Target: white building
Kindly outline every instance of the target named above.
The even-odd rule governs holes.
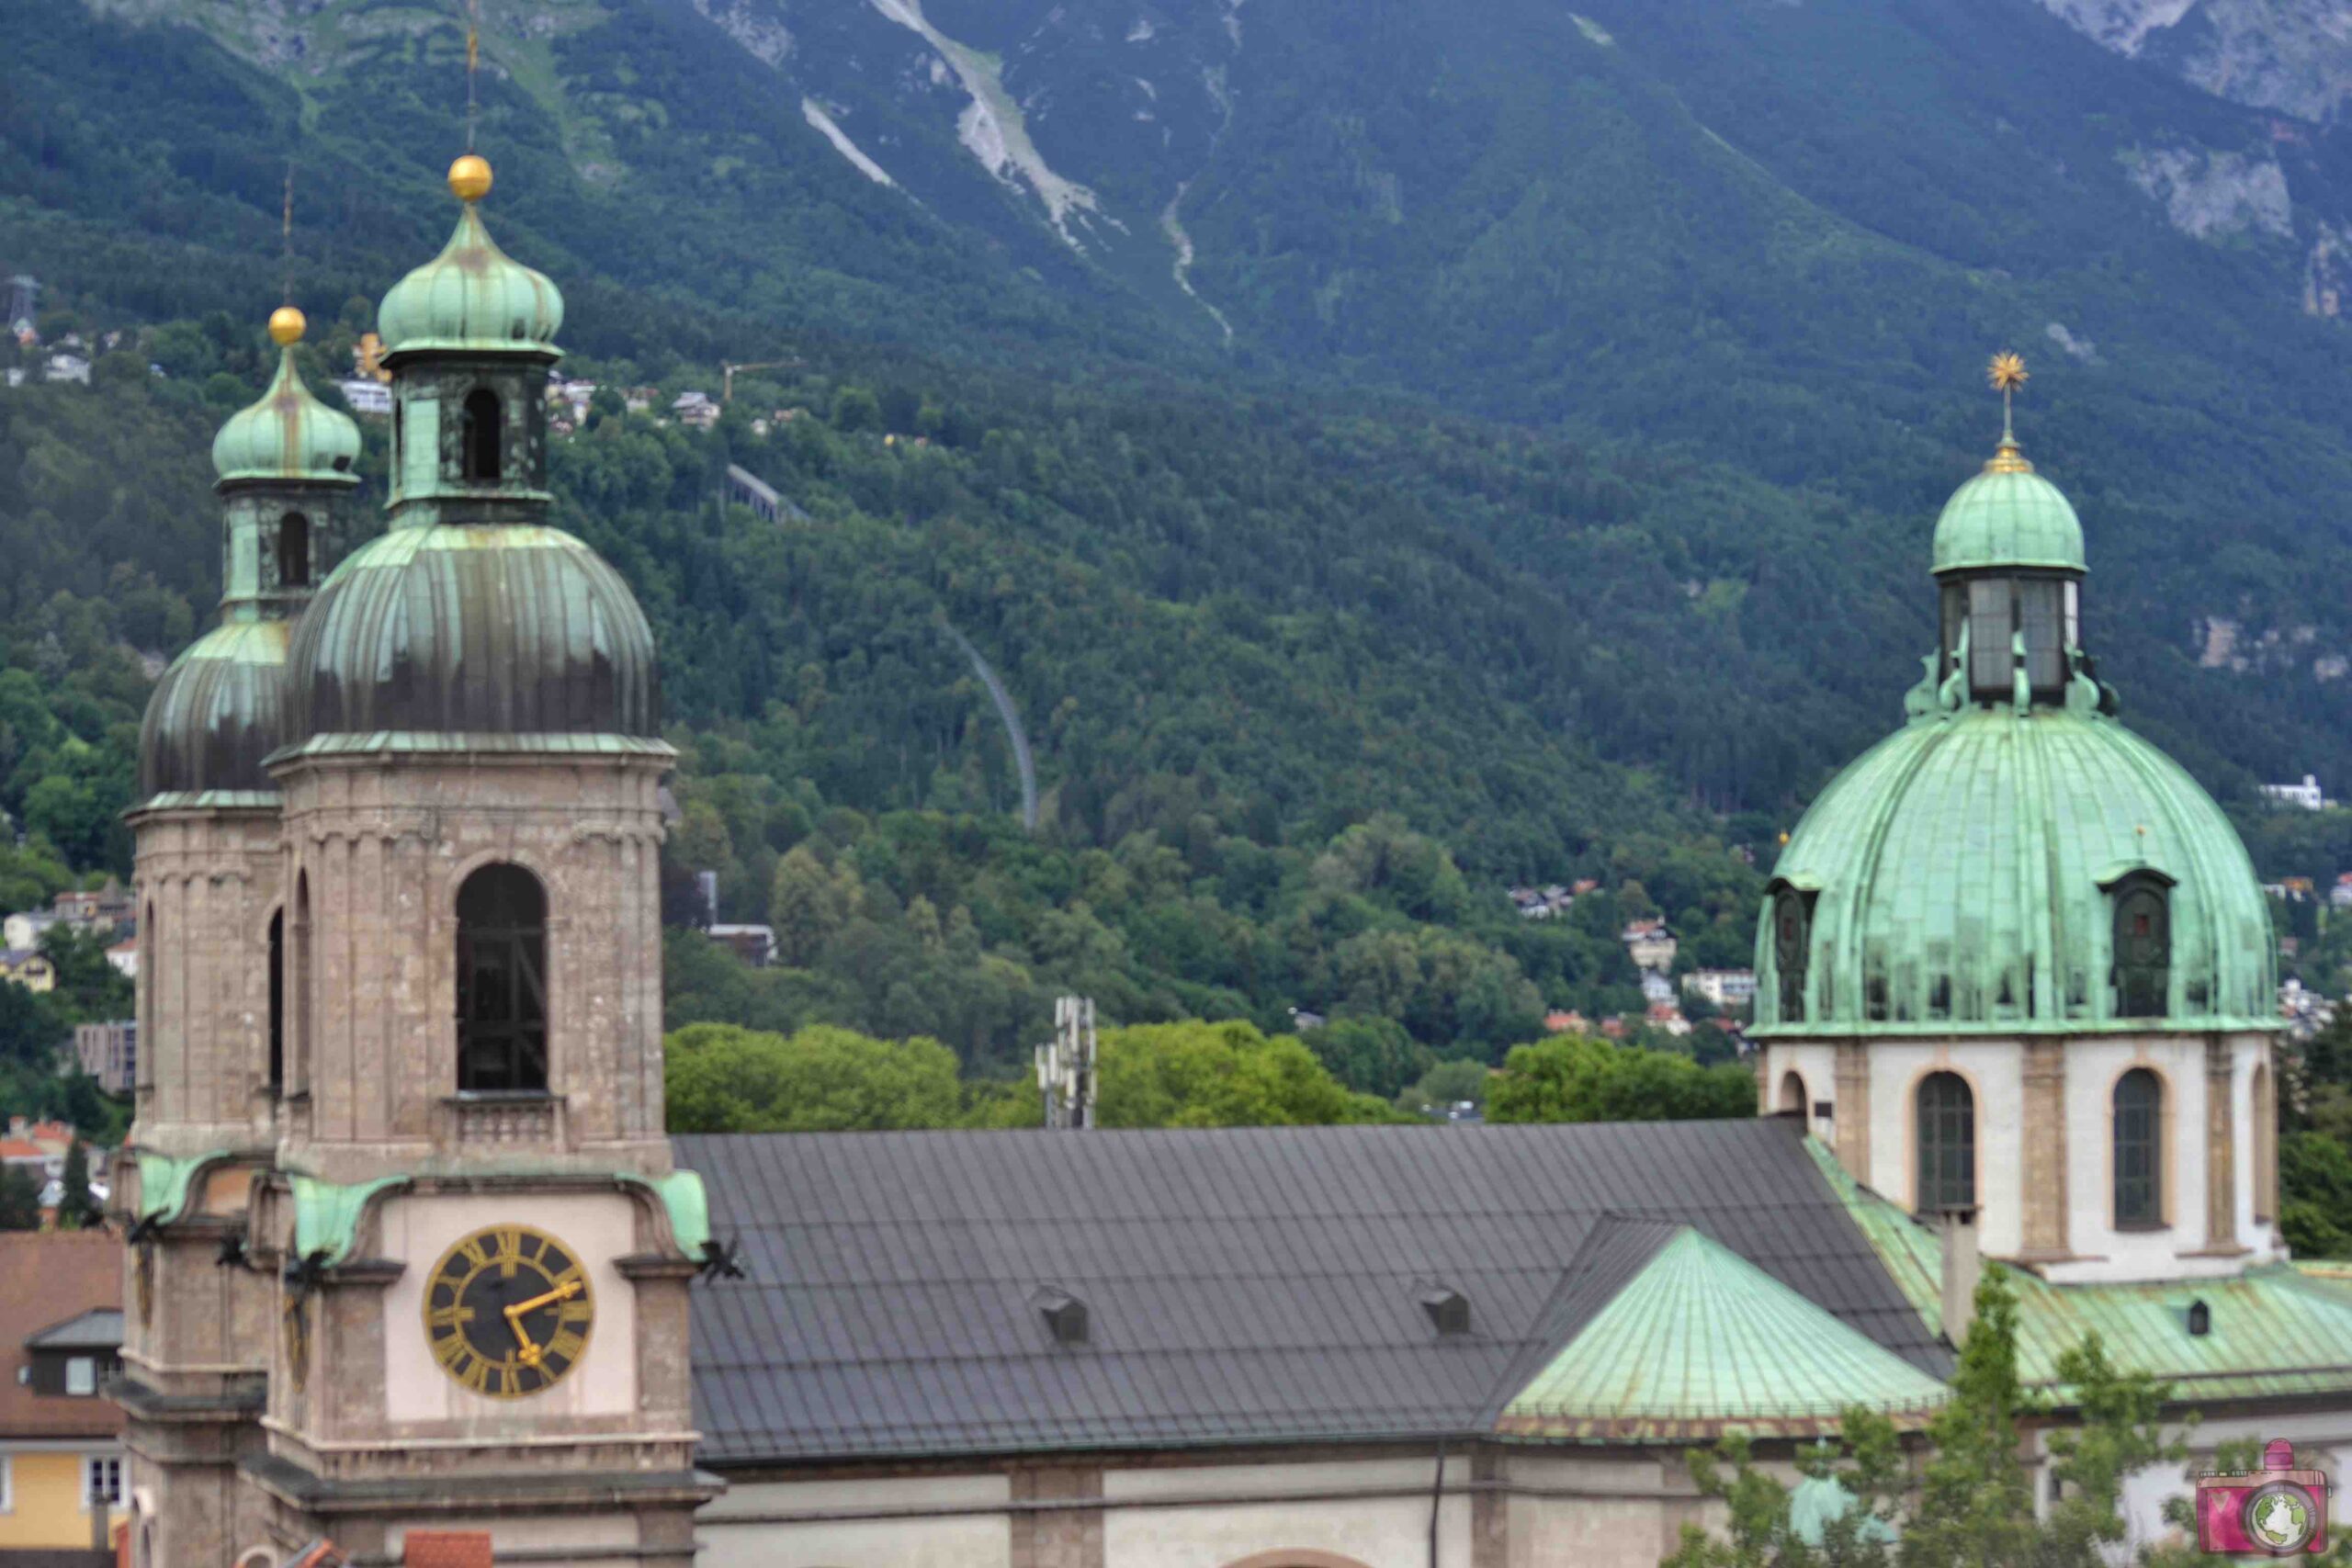
[[[2273,800],[2307,810],[2319,810],[2331,806],[2335,803],[2325,797],[2314,775],[2306,773],[2300,784],[2264,784],[2258,786],[2263,794]]]
[[[1753,1000],[1756,988],[1755,973],[1750,969],[1697,969],[1680,977],[1683,991],[1698,995],[1722,1011],[1745,1008]]]

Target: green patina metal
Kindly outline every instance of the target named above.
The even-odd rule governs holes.
[[[1797,1482],[1789,1494],[1788,1520],[1792,1532],[1806,1545],[1819,1549],[1827,1539],[1832,1528],[1848,1516],[1856,1499],[1834,1478],[1810,1475]],[[1865,1516],[1854,1529],[1859,1542],[1893,1543],[1899,1534],[1887,1521],[1873,1514]]]
[[[225,620],[184,650],[160,679],[144,713],[140,743],[140,785],[143,807],[230,793],[261,795],[273,806],[277,796],[262,761],[280,744],[283,735],[284,678],[291,636],[291,626],[284,619]]]
[[[301,1174],[288,1174],[294,1199],[296,1256],[306,1259],[316,1257],[328,1268],[347,1261],[356,1245],[358,1227],[370,1203],[380,1194],[411,1184],[412,1176],[397,1176],[343,1185]],[[688,1258],[698,1258],[710,1235],[707,1195],[699,1172],[678,1170],[655,1179],[616,1172],[613,1179],[618,1185],[645,1191],[664,1206],[676,1248]],[[498,1173],[508,1179],[541,1173],[524,1168]],[[141,1156],[142,1196],[147,1192],[146,1160],[164,1156]],[[191,1169],[219,1156],[207,1156],[187,1163]],[[189,1171],[178,1174],[185,1202],[184,1190]],[[571,1172],[547,1172],[548,1176],[571,1177]]]
[[[1950,1397],[1947,1386],[1824,1311],[1802,1294],[1695,1230],[1682,1225],[1504,1407],[1495,1430],[1505,1437],[1577,1441],[1686,1441],[1730,1431],[1782,1436],[1835,1430],[1841,1412],[1860,1405],[1915,1426]]]
[[[283,346],[277,373],[261,400],[231,416],[215,436],[211,457],[220,481],[289,480],[349,489],[360,482],[352,469],[361,453],[361,437],[352,419],[323,405],[311,393],[299,373],[294,347]]]
[[[659,739],[659,682],[652,632],[624,580],[585,544],[561,530],[527,524],[474,527],[446,525],[388,532],[348,558],[322,589],[299,626],[290,659],[288,744],[299,749],[316,737],[402,732],[537,736],[559,734]]]
[[[2084,570],[2080,524],[2063,494],[2035,474],[2006,434],[1998,455],[1951,499],[1936,529],[1935,571],[1968,574],[1951,592],[1968,615],[1905,700],[1907,724],[1844,770],[1809,808],[1777,863],[1775,887],[1792,890],[1804,907],[1802,977],[1792,970],[1785,1009],[1778,928],[1789,900],[1769,897],[1757,944],[1758,1037],[2052,1033],[2277,1028],[2275,946],[2267,907],[2244,845],[2220,808],[2183,769],[2114,717],[2114,700],[2071,639],[2075,609],[2048,574]],[[2116,889],[2136,872],[2163,886],[2169,932],[2159,1014],[2128,1001],[2115,962]],[[1971,669],[1975,596],[1991,579],[1996,606],[2040,572],[2047,617],[2034,626],[2049,663],[2030,682],[2028,637],[2003,607],[1986,622],[2008,648],[1995,678]]]
[[[438,255],[408,274],[385,295],[378,312],[378,331],[389,355],[433,349],[469,353],[525,350],[549,356],[563,318],[562,295],[547,276],[513,260],[493,242],[472,202],[466,202],[449,241]]]
[[[231,1156],[231,1150],[218,1149],[189,1156],[175,1156],[142,1149],[135,1153],[141,1188],[136,1218],[166,1226],[183,1218],[195,1191],[195,1178],[208,1166]]]
[[[643,1186],[660,1199],[668,1213],[673,1243],[688,1258],[699,1258],[711,1235],[707,1192],[700,1172],[680,1169],[651,1180],[629,1175],[618,1176],[619,1181]]]
[[[1781,1018],[1779,972],[1769,911],[1757,946],[1758,1036],[1877,1035],[2276,1028],[2274,946],[2267,907],[2244,845],[2219,807],[2177,763],[2114,719],[2091,710],[1973,706],[1920,716],[1849,766],[1815,802],[1780,858],[1775,877],[1812,895],[1805,1019]],[[2172,943],[2167,1009],[2161,1019],[2122,1017],[2112,976],[2112,884],[2133,868],[2168,877]]]
[[[1933,569],[1936,572],[2020,567],[2086,572],[2083,530],[2075,511],[2059,488],[2035,472],[1990,468],[1963,483],[1946,503],[1934,531]]]
[[[353,1184],[337,1184],[302,1174],[289,1174],[295,1210],[295,1255],[303,1259],[316,1258],[329,1268],[346,1262],[356,1244],[357,1227],[370,1201],[384,1190],[406,1185],[411,1179],[404,1176],[388,1177]]]
[[[2054,1284],[2025,1269],[2009,1270],[2018,1306],[2018,1359],[2021,1381],[2064,1404],[2071,1394],[2057,1374],[2060,1357],[2095,1332],[2114,1363],[2173,1383],[2175,1398],[2183,1403],[2352,1393],[2352,1280],[2291,1265],[2277,1265],[2226,1277],[2121,1283]],[[1928,1326],[1941,1333],[1941,1250],[1939,1236],[1894,1203],[1854,1180],[1819,1140],[1808,1140],[1809,1150],[1904,1293]],[[2208,1308],[2208,1333],[2190,1334],[2188,1308],[2199,1302]]]

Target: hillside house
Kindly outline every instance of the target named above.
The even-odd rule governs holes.
[[[0,1280],[40,1280],[40,1290],[0,1291],[0,1356],[14,1364],[0,1372],[0,1561],[48,1552],[53,1562],[107,1529],[111,1521],[92,1520],[93,1492],[119,1509],[125,1496],[121,1409],[101,1393],[119,1364],[123,1334],[121,1241],[105,1231],[0,1233]]]

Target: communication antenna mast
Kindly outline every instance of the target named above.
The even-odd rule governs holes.
[[[1053,1040],[1035,1048],[1038,1080],[1045,1100],[1045,1125],[1051,1130],[1082,1130],[1095,1125],[1097,1038],[1094,1002],[1089,998],[1064,996],[1057,998],[1055,1012],[1056,1032]]]

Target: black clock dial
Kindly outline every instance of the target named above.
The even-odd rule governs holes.
[[[475,1393],[495,1398],[517,1398],[537,1393],[567,1376],[584,1353],[594,1319],[594,1301],[586,1270],[563,1245],[544,1233],[522,1224],[488,1227],[460,1240],[445,1254],[427,1280],[423,1320],[436,1361],[450,1377]]]

